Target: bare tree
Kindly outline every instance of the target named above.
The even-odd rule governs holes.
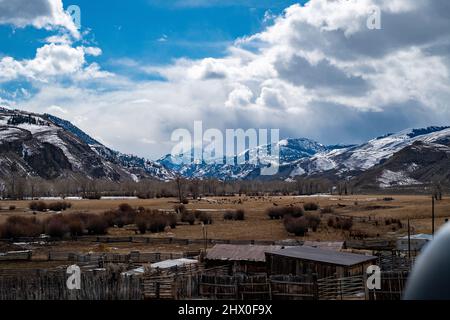
[[[183,181],[182,177],[178,175],[175,180],[177,188],[178,195],[179,201],[181,204],[183,201]]]

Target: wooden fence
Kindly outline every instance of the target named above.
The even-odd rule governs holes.
[[[361,276],[341,277],[333,277],[323,278],[318,280],[318,296],[320,300],[365,300],[369,297],[366,291],[366,280],[365,276]]]
[[[391,251],[381,251],[374,253],[378,258],[378,266],[384,271],[394,271],[409,272],[414,264],[418,254],[418,251],[411,254],[410,258],[406,252],[395,250]]]
[[[109,272],[104,270],[82,271],[81,276],[81,290],[67,290],[66,283],[68,276],[64,270],[43,271],[39,270],[0,270],[0,300],[116,300],[167,299],[175,300],[192,299],[229,300],[363,300],[396,300],[401,299],[408,275],[406,272],[383,272],[381,276],[381,290],[368,290],[366,286],[366,280],[364,276],[357,276],[341,278],[333,277],[320,279],[280,275],[268,277],[264,274],[258,275],[240,275],[228,276],[218,269],[216,271],[204,270],[200,267],[192,267],[183,269],[159,272],[142,276],[123,276],[118,272]]]
[[[202,273],[206,272],[201,264],[194,264],[190,265],[186,265],[181,267],[174,267],[168,270],[159,271],[159,269],[151,274],[143,276],[143,298],[147,300],[150,299],[168,299],[179,300],[197,298],[199,297],[199,280]]]
[[[17,251],[2,253],[0,253],[0,262],[7,261],[30,261],[32,256],[32,251],[28,250],[24,251]]]
[[[81,273],[81,290],[68,290],[66,284],[68,277],[64,270],[52,271],[31,271],[27,270],[26,274],[14,273],[0,275],[0,300],[137,300],[142,298],[141,279],[133,277],[123,277],[119,274],[113,273],[90,271]]]
[[[60,252],[52,251],[48,253],[47,260],[50,261],[75,262],[80,263],[86,262],[113,263],[153,263],[168,260],[197,256],[201,253],[199,251],[186,253],[162,253],[133,251],[129,254],[107,253],[91,253],[85,254],[65,252]]]
[[[189,239],[168,237],[162,238],[143,236],[122,236],[118,237],[102,236],[84,236],[70,239],[73,241],[103,243],[142,243],[159,245],[162,244],[167,244],[188,245],[197,244],[201,245],[205,244],[205,239]],[[223,239],[207,239],[206,242],[209,245],[221,244],[252,245],[271,245],[286,244],[282,241],[262,240],[245,240]],[[58,238],[49,238],[45,239],[39,238],[17,238],[19,239],[14,239],[14,242],[22,242],[29,243],[46,241],[49,242],[56,242],[62,240]],[[292,241],[289,245],[302,245],[304,241]],[[9,239],[0,239],[0,242],[12,242],[13,240]]]
[[[308,300],[317,299],[317,283],[306,281],[304,278],[280,275],[278,276],[273,276],[269,278],[265,275],[256,275],[250,276],[244,275],[226,276],[202,275],[200,283],[199,293],[201,297],[214,300]]]
[[[369,300],[399,300],[402,298],[408,277],[409,272],[404,272],[400,271],[396,272],[382,272],[381,277],[381,290],[369,290]]]

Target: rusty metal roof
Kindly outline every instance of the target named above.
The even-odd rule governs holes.
[[[376,258],[378,257],[336,251],[311,247],[303,246],[297,247],[291,247],[279,250],[274,251],[268,253],[271,254],[281,256],[290,257],[302,260],[314,261],[324,263],[343,266],[351,266],[378,259]]]
[[[272,245],[265,246],[261,245],[239,245],[219,244],[210,249],[207,252],[206,259],[209,260],[234,261],[243,261],[264,262],[266,261],[265,256],[265,252],[275,252],[282,249],[282,246]]]

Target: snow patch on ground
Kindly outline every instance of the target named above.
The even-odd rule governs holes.
[[[382,188],[388,188],[394,186],[401,186],[414,185],[421,184],[420,182],[410,177],[404,172],[396,172],[389,170],[384,170],[381,175],[378,179],[379,185]]]
[[[45,133],[46,134],[39,135],[36,137],[39,141],[48,143],[53,145],[57,147],[62,150],[62,151],[71,164],[77,169],[82,169],[82,166],[80,162],[71,154],[66,145],[60,138],[57,134],[57,130],[53,132]]]
[[[304,169],[299,166],[297,167],[290,173],[290,177],[294,177],[303,175],[307,172]]]

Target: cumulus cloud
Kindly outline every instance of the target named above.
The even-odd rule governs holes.
[[[4,82],[24,78],[32,80],[45,82],[49,81],[51,77],[76,76],[85,79],[91,77],[95,78],[109,75],[106,73],[102,72],[96,63],[86,66],[86,55],[99,56],[101,52],[100,48],[79,46],[73,47],[67,44],[59,44],[51,43],[37,49],[34,59],[17,61],[11,57],[5,57],[0,60],[0,82]]]
[[[450,3],[445,0],[355,0],[341,1],[311,0],[304,6],[294,5],[289,8],[262,32],[236,41],[221,58],[210,58],[197,60],[181,59],[167,66],[139,66],[140,70],[160,74],[166,80],[153,82],[124,80],[113,90],[94,90],[77,86],[65,87],[57,85],[43,88],[30,100],[23,101],[22,106],[36,111],[51,105],[58,105],[69,111],[67,117],[83,129],[119,150],[155,157],[171,150],[170,135],[173,130],[179,128],[191,129],[194,120],[203,120],[205,128],[280,128],[283,136],[314,138],[324,143],[348,143],[359,142],[377,135],[410,127],[447,124],[450,117],[449,101],[450,71]],[[36,58],[48,67],[49,73],[71,73],[86,69],[84,55],[97,53],[87,48],[64,48],[46,48],[42,53],[71,61],[65,66],[51,63],[52,59]],[[11,58],[3,58],[0,63],[0,74],[10,78],[32,71],[32,75],[42,74],[45,70],[30,66],[30,62],[17,61]],[[381,9],[381,30],[367,29],[367,21],[375,5]],[[94,72],[101,72],[101,67],[90,64],[89,68]],[[161,142],[150,147],[144,140]]]
[[[237,84],[235,90],[231,91],[225,104],[226,107],[244,107],[250,104],[253,97],[253,92],[246,86],[241,84]]]
[[[19,28],[30,26],[41,29],[54,30],[62,28],[70,32],[77,40],[80,36],[79,32],[72,19],[64,10],[62,0],[35,0],[31,1],[27,0],[0,0],[0,24],[9,24]]]

